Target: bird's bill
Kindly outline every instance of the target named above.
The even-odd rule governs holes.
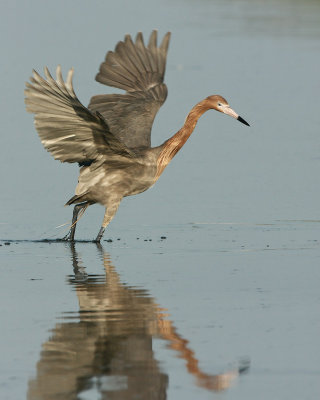
[[[251,126],[240,116],[238,116],[237,120],[248,126]]]
[[[234,118],[246,125],[249,126],[250,126],[247,122],[232,109],[228,106],[223,108],[223,112],[228,115],[229,115]]]

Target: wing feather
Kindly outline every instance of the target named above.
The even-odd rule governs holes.
[[[142,33],[138,33],[134,44],[130,35],[126,35],[124,41],[120,41],[116,46],[114,51],[109,51],[100,67],[96,80],[103,84],[125,90],[126,95],[112,94],[93,96],[90,101],[89,110],[100,112],[114,134],[130,148],[151,146],[151,130],[154,119],[159,109],[166,99],[167,95],[167,86],[163,83],[165,71],[167,54],[170,37],[169,32],[165,35],[159,48],[157,44],[157,30],[151,33],[147,47],[144,42]]]
[[[43,145],[52,154],[54,158],[64,162],[77,162],[82,163],[113,155],[117,155],[129,157],[134,157],[133,152],[128,149],[118,138],[111,133],[107,124],[98,112],[92,112],[82,105],[75,94],[72,83],[73,69],[69,71],[66,83],[63,79],[60,66],[58,66],[56,73],[57,77],[55,81],[46,67],[45,70],[46,80],[35,71],[30,79],[30,83],[26,83],[25,96],[25,100],[27,111],[35,114],[35,125]]]

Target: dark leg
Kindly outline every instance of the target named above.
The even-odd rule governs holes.
[[[77,221],[78,219],[78,215],[81,209],[89,207],[88,206],[88,202],[82,202],[84,203],[80,203],[74,206],[73,214],[72,223],[71,227],[68,233],[63,239],[64,240],[73,242],[74,240],[75,233]]]
[[[105,229],[104,227],[101,227],[99,232],[95,240],[93,241],[96,243],[100,243],[101,240],[103,236]]]

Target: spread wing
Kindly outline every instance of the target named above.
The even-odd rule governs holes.
[[[119,94],[99,95],[92,97],[89,106],[90,110],[100,112],[110,127],[111,131],[130,148],[139,147],[151,147],[150,137],[152,125],[157,112],[167,97],[167,86],[163,83],[165,71],[167,53],[170,37],[169,32],[165,35],[160,46],[157,46],[157,31],[153,31],[150,37],[148,46],[145,46],[142,34],[138,33],[134,44],[130,35],[126,35],[124,41],[120,41],[113,52],[109,51],[106,56],[105,60],[100,66],[100,70],[96,77],[97,81],[106,85],[126,90],[126,94]]]
[[[90,111],[81,104],[74,92],[72,82],[73,69],[69,71],[66,82],[63,80],[60,66],[58,66],[56,74],[58,79],[53,79],[46,67],[45,70],[46,79],[44,79],[35,71],[30,79],[31,83],[26,83],[25,98],[26,107],[27,111],[35,114],[35,126],[39,134],[42,143],[47,150],[52,154],[54,158],[64,162],[75,162],[84,163],[95,160],[102,157],[106,157],[111,154],[115,154],[130,157],[134,154],[118,139],[111,133],[107,124],[99,113],[95,113]]]

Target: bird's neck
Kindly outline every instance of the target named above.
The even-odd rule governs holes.
[[[157,170],[156,179],[158,179],[161,174],[171,160],[183,146],[186,142],[194,130],[197,123],[202,114],[206,112],[210,108],[202,101],[192,108],[192,109],[189,113],[182,128],[162,145],[162,149],[159,155],[157,162]]]

